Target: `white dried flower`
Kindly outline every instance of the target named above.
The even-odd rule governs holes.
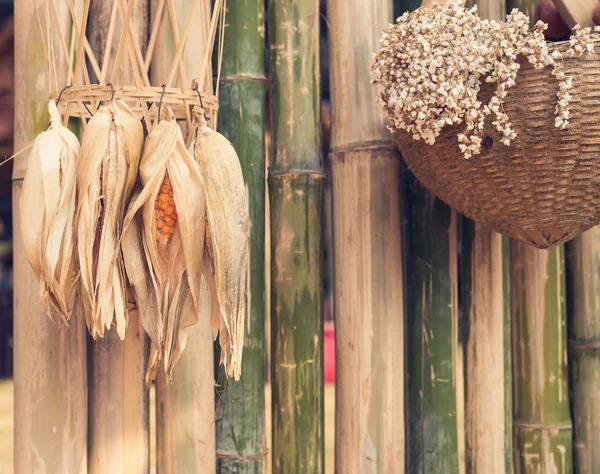
[[[568,123],[569,114],[568,107],[572,97],[567,91],[572,88],[572,78],[565,75],[561,52],[545,41],[543,33],[547,25],[538,21],[532,31],[529,27],[529,17],[515,9],[506,17],[506,22],[480,20],[476,7],[466,9],[456,1],[403,14],[395,24],[385,29],[381,37],[382,47],[374,59],[371,70],[373,82],[378,85],[379,95],[378,102],[390,120],[390,128],[407,131],[416,139],[433,145],[445,126],[464,124],[464,132],[458,135],[459,147],[466,159],[479,153],[486,116],[492,116],[492,124],[502,135],[502,143],[509,145],[516,135],[503,108],[508,89],[515,85],[520,65],[517,61],[521,55],[536,69],[552,66],[552,73],[559,82],[555,125],[562,130]],[[575,26],[566,56],[578,56],[593,51],[593,41],[599,38],[591,29]],[[496,89],[487,104],[477,98],[484,78],[487,83],[496,84]]]

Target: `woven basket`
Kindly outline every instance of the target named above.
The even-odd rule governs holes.
[[[564,60],[565,73],[573,76],[573,84],[569,123],[563,131],[554,126],[558,86],[550,66],[536,71],[526,60],[522,62],[514,87],[509,89],[504,108],[518,136],[508,148],[500,142],[500,135],[490,123],[486,123],[484,144],[481,154],[466,160],[460,152],[456,136],[462,129],[459,125],[444,129],[434,145],[414,141],[407,133],[398,130],[394,134],[395,140],[409,168],[424,185],[439,198],[462,214],[503,234],[526,242],[538,248],[550,248],[576,236],[600,222],[600,42],[596,41],[594,53]],[[491,96],[491,91],[483,86],[480,97]],[[562,51],[567,45],[557,43]]]

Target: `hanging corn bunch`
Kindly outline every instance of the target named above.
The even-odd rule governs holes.
[[[81,274],[81,302],[90,333],[96,338],[103,335],[115,319],[118,334],[123,340],[127,323],[127,295],[124,265],[120,255],[119,240],[121,236],[123,217],[137,177],[139,161],[143,142],[143,130],[139,119],[124,101],[117,99],[100,108],[88,123],[82,139],[81,156],[77,172],[78,202],[77,213],[78,251]],[[115,251],[117,256],[113,266]]]
[[[147,376],[148,384],[155,376],[159,361],[163,357],[166,374],[170,378],[172,370],[185,346],[187,338],[184,329],[196,323],[198,318],[200,284],[204,243],[205,200],[204,191],[197,164],[185,147],[181,131],[170,108],[164,104],[163,118],[147,137],[144,153],[140,165],[140,177],[143,188],[128,210],[124,223],[127,255],[139,253],[141,243],[146,261],[138,259],[137,264],[129,260],[127,270],[135,292],[143,313],[142,322],[153,342]],[[149,295],[150,301],[142,301],[140,291],[148,292],[148,286],[144,286],[142,275],[152,283],[155,296]],[[139,210],[141,215],[141,237],[136,237],[135,220]]]
[[[208,127],[203,110],[199,107],[194,107],[194,126],[190,151],[198,162],[206,195],[206,220],[207,224],[203,273],[207,280],[211,295],[211,322],[215,339],[218,332],[221,349],[221,361],[224,365],[228,377],[234,377],[237,381],[241,374],[241,363],[247,302],[247,292],[249,264],[249,237],[250,225],[247,190],[245,186],[239,159],[232,145],[224,136]]]
[[[51,100],[48,105],[50,116],[50,128],[36,138],[29,156],[29,164],[27,174],[24,180],[20,206],[22,238],[25,251],[32,268],[40,282],[40,293],[45,304],[48,315],[55,320],[59,318],[67,324],[73,310],[76,292],[75,283],[75,260],[73,256],[74,243],[73,232],[75,208],[77,161],[80,147],[77,137],[62,124],[55,102]]]

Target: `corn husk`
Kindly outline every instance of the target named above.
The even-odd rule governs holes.
[[[205,261],[203,267],[203,273],[207,280],[211,295],[211,323],[215,339],[218,333],[221,349],[221,362],[224,366],[227,376],[238,380],[241,374],[241,363],[246,313],[247,309],[249,260],[249,237],[250,225],[248,196],[239,159],[232,145],[224,136],[208,127],[203,111],[199,106],[194,111],[194,126],[190,150],[199,164],[200,172],[206,192],[207,236],[205,240]]]
[[[50,318],[68,323],[72,313],[76,296],[75,276],[76,270],[76,260],[74,256],[74,227],[77,162],[80,149],[79,142],[76,136],[62,124],[55,102],[51,100],[48,106],[50,117],[50,128],[38,136],[29,155],[28,171],[24,180],[20,205],[22,239],[26,255],[40,283],[40,293]]]
[[[138,310],[142,324],[151,340],[160,342],[162,338],[162,322],[160,318],[160,309],[149,263],[144,252],[143,239],[143,226],[142,215],[138,211],[128,225],[124,228],[121,243],[122,253],[128,280],[133,292],[133,299]],[[130,202],[135,203],[141,191],[141,187],[137,187]]]
[[[135,268],[128,268],[128,275],[133,284],[139,304],[145,304],[147,309],[141,308],[141,313],[147,312],[142,322],[152,341],[152,345],[147,376],[147,383],[154,379],[160,360],[164,361],[164,369],[169,380],[173,369],[185,346],[187,339],[186,329],[198,321],[200,284],[204,243],[205,196],[197,164],[185,147],[181,131],[169,107],[163,103],[163,118],[148,135],[140,167],[140,177],[143,188],[131,205],[124,220],[127,239],[136,218],[141,217],[141,237],[131,236],[131,252],[139,252],[140,237],[146,262],[139,261]],[[159,233],[156,206],[165,182],[166,177],[169,181],[178,218],[172,228],[172,232],[165,237]],[[152,282],[158,309],[154,308],[153,295],[151,303],[143,302],[138,288],[149,294],[148,281]]]
[[[136,181],[143,140],[143,128],[138,118],[124,101],[117,99],[99,109],[89,121],[82,139],[81,156],[77,173],[78,198],[77,219],[78,241],[78,252],[81,274],[81,301],[90,333],[96,338],[104,336],[104,330],[110,328],[114,319],[118,335],[123,340],[127,323],[127,295],[125,271],[119,248],[124,214]],[[115,253],[117,257],[113,264]]]

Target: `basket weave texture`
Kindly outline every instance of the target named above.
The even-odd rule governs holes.
[[[481,154],[466,160],[458,148],[457,135],[464,126],[445,127],[434,145],[428,145],[421,141],[415,141],[404,131],[394,131],[394,138],[408,166],[422,184],[443,201],[468,217],[503,234],[526,242],[538,248],[549,248],[566,241],[600,223],[600,41],[595,41],[595,51],[576,58],[564,58],[565,74],[573,76],[569,123],[563,131],[554,126],[558,86],[550,66],[536,71],[526,60],[522,61],[515,86],[509,89],[504,108],[518,137],[507,147],[500,142],[501,137],[489,119],[486,123]],[[493,88],[483,84],[480,98],[490,98]],[[566,44],[557,44],[562,51]]]

